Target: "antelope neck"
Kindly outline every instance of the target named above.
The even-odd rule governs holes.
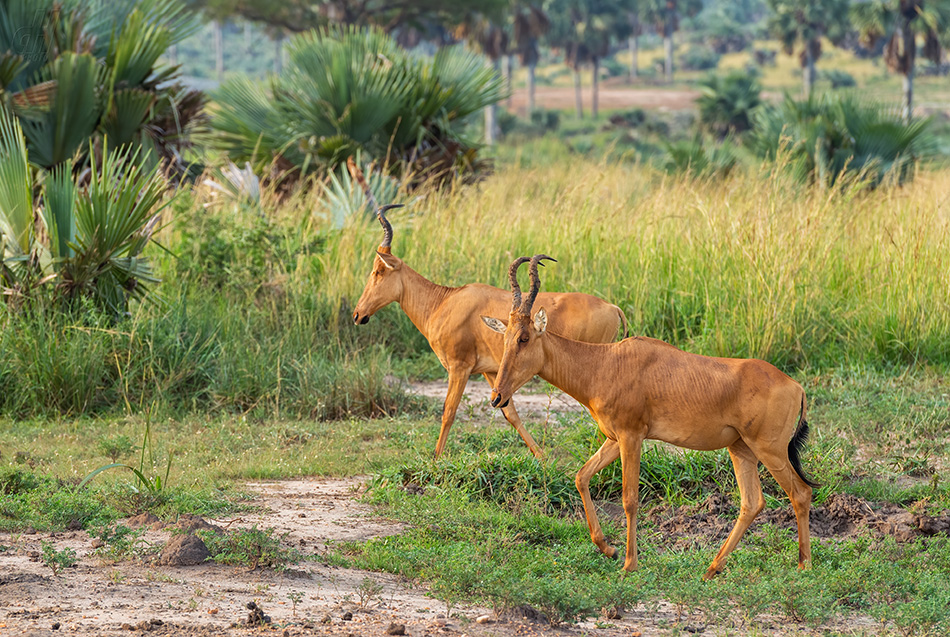
[[[398,302],[406,314],[419,331],[427,338],[429,337],[428,321],[435,311],[455,288],[451,288],[434,283],[403,264],[404,278],[402,292]]]

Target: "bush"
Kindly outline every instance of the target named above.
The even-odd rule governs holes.
[[[535,109],[531,114],[530,118],[532,123],[541,127],[546,131],[556,131],[560,125],[560,112],[555,110]]]
[[[720,177],[728,175],[736,166],[739,160],[735,147],[728,141],[719,143],[697,137],[691,140],[684,140],[665,144],[665,154],[662,160],[664,170],[669,173],[682,173],[689,172],[696,176],[715,176]]]
[[[731,133],[741,133],[751,128],[751,112],[761,104],[761,86],[755,76],[742,71],[732,71],[726,75],[710,75],[700,83],[700,96],[697,100],[701,123],[710,131],[721,137]]]
[[[717,53],[708,47],[702,46],[692,46],[682,53],[679,57],[679,66],[684,70],[712,70],[717,68],[721,56]]]
[[[845,71],[837,69],[830,69],[832,70],[820,71],[820,78],[828,80],[830,82],[832,89],[845,88],[856,86],[856,82],[853,76],[849,73]]]
[[[333,169],[360,150],[365,158],[414,173],[419,180],[448,177],[457,170],[467,174],[476,169],[474,145],[462,133],[466,117],[505,97],[503,78],[479,56],[459,46],[441,48],[431,60],[409,54],[381,30],[352,27],[305,33],[292,38],[287,47],[291,59],[285,72],[272,80],[270,91],[244,77],[228,81],[218,90],[219,110],[212,123],[219,133],[213,142],[236,163],[250,162],[260,175],[271,169],[280,174],[302,175],[317,169]]]
[[[911,169],[916,161],[932,152],[933,140],[929,133],[930,119],[919,119],[904,123],[898,114],[877,104],[862,102],[853,97],[813,96],[800,102],[787,95],[781,104],[764,106],[753,114],[753,126],[749,138],[749,146],[760,157],[774,159],[782,152],[787,152],[789,167],[799,180],[832,185],[845,174],[855,176],[868,185],[877,185],[889,174],[900,183],[911,177]]]
[[[91,139],[99,146],[106,136],[113,147],[129,144],[154,149],[167,167],[180,174],[187,170],[180,151],[189,145],[189,132],[203,122],[202,111],[204,99],[200,92],[187,90],[177,83],[178,67],[162,67],[158,58],[170,47],[195,32],[199,24],[181,0],[151,0],[111,2],[35,0],[11,0],[0,5],[0,55],[0,118],[10,112],[21,122],[32,164],[48,169],[70,160],[81,166],[87,166]]]
[[[87,183],[81,189],[78,178],[74,179],[72,161],[68,159],[46,176],[32,172],[26,139],[18,121],[0,114],[0,282],[5,288],[8,307],[21,308],[45,298],[73,310],[81,299],[89,299],[99,309],[117,317],[125,313],[132,298],[145,299],[150,286],[157,282],[146,259],[141,256],[159,220],[166,184],[154,164],[149,170],[141,166],[141,152],[111,151],[103,143],[100,163],[91,165]]]

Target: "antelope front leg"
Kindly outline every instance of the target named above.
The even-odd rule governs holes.
[[[454,422],[455,416],[471,371],[471,367],[463,370],[455,369],[449,371],[448,390],[443,410],[440,433],[433,458],[438,459],[444,451],[448,434]]]
[[[542,457],[542,450],[524,426],[514,406],[513,401],[510,401],[507,407],[502,408],[502,412],[506,419],[522,438],[534,456],[539,459]],[[494,388],[496,374],[485,373],[484,376],[490,387]]]
[[[620,456],[620,448],[616,441],[607,439],[597,452],[585,463],[576,476],[575,483],[582,499],[586,518],[589,528],[592,541],[605,556],[613,558],[617,558],[617,550],[607,544],[603,533],[590,495],[589,486],[590,479],[598,472]]]
[[[632,571],[637,569],[637,518],[639,501],[638,497],[640,465],[642,438],[630,436],[619,443],[620,454],[622,465],[622,500],[627,523],[627,542],[625,562],[623,567],[625,571]]]

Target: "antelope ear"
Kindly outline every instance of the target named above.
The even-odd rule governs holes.
[[[384,264],[388,269],[393,270],[397,269],[401,264],[401,260],[390,253],[386,252],[377,251],[377,256],[382,260]]]
[[[506,324],[502,321],[500,319],[483,316],[481,316],[482,321],[491,329],[496,332],[504,334],[506,330]]]
[[[547,324],[547,318],[546,311],[541,307],[535,315],[534,320],[534,324],[535,328],[539,334],[543,334],[545,332]]]

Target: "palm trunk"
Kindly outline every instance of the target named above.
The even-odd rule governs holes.
[[[804,47],[805,59],[803,69],[803,88],[804,98],[808,99],[811,95],[815,80],[815,68],[814,49],[811,41],[806,41]]]
[[[634,12],[630,12],[629,17],[631,28],[631,34],[628,40],[628,45],[631,61],[629,73],[629,78],[631,82],[638,77],[638,48],[639,16]]]
[[[485,131],[484,138],[486,146],[491,146],[495,144],[496,138],[495,134],[496,124],[496,104],[491,104],[485,107]]]
[[[630,80],[632,81],[638,78],[638,36],[634,35],[628,39],[628,44],[631,60],[629,75]]]
[[[497,105],[493,103],[485,107],[485,132],[484,136],[486,145],[491,146],[496,142],[497,118]],[[496,59],[492,62],[496,73],[500,72],[500,61]]]
[[[913,90],[916,44],[910,20],[903,18],[901,28],[904,73],[902,81],[903,95],[903,101],[901,109],[901,115],[904,122],[909,123],[912,117],[913,111]]]
[[[507,105],[510,110],[513,105],[513,96],[512,92],[513,84],[513,78],[514,56],[509,54],[506,58],[505,71],[505,77],[508,93]]]
[[[576,114],[579,119],[583,119],[583,108],[581,88],[581,82],[580,69],[578,65],[574,70],[575,104],[576,108]]]
[[[673,76],[673,32],[675,16],[675,10],[668,5],[666,19],[664,25],[665,76],[665,81],[672,84]]]
[[[282,72],[283,62],[283,33],[278,33],[275,38],[274,42],[275,46],[274,69],[274,73],[278,75]]]
[[[529,120],[535,108],[535,78],[536,64],[533,63],[528,65],[527,72],[528,77],[527,82],[527,90],[528,94],[527,99],[527,116]]]
[[[597,119],[599,110],[598,108],[599,74],[599,58],[595,56],[593,59],[592,86],[592,115],[595,120]]]
[[[215,19],[212,23],[215,58],[216,79],[219,83],[223,82],[224,68],[223,39],[223,29],[221,23]]]

